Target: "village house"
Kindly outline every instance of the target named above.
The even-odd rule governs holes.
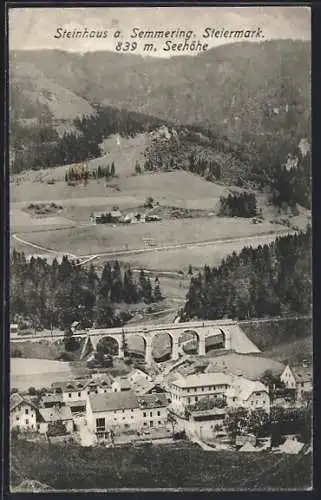
[[[140,427],[143,431],[145,427],[153,428],[162,428],[166,427],[167,417],[167,410],[168,402],[165,394],[161,393],[162,394],[153,394],[141,395],[137,396],[138,402],[141,409],[141,422]]]
[[[138,368],[134,368],[128,376],[129,381],[132,383],[134,383],[142,381],[142,380],[147,381],[152,381],[152,377],[143,371]]]
[[[226,398],[227,406],[232,407],[243,407],[250,410],[263,409],[266,413],[270,414],[270,402],[269,389],[259,381],[251,381],[241,377],[232,377],[232,385],[225,394]]]
[[[112,383],[111,388],[113,392],[117,392],[130,391],[132,388],[130,381],[125,377],[116,377]]]
[[[98,437],[107,437],[108,433],[112,430],[117,433],[130,430],[139,430],[141,419],[141,413],[136,394],[132,391],[123,391],[104,394],[92,394],[88,396],[86,408],[86,417],[88,429]]]
[[[296,399],[300,401],[309,393],[311,393],[313,389],[312,380],[312,368],[304,364],[302,366],[294,367],[286,366],[280,377],[280,379],[288,389],[293,389],[296,395]]]
[[[37,423],[37,429],[39,433],[44,434],[48,433],[50,425],[57,424],[62,424],[65,428],[68,434],[72,433],[74,429],[74,424],[72,415],[70,407],[66,406],[56,406],[58,407],[46,408],[40,408],[38,412]]]
[[[111,430],[116,434],[133,431],[138,432],[148,428],[164,427],[166,422],[167,416],[166,408],[168,404],[165,394],[137,396],[133,390],[113,393],[99,394],[93,394],[88,396],[86,411],[87,428],[98,437],[107,437]]]
[[[10,429],[16,428],[19,431],[32,431],[36,432],[37,428],[37,408],[32,402],[25,400],[19,393],[15,393],[10,396]]]
[[[58,406],[64,406],[65,404],[62,393],[57,393],[53,394],[47,394],[41,397],[40,405],[44,408],[52,408]]]
[[[107,375],[99,378],[84,379],[74,380],[75,381],[57,382],[52,384],[52,389],[57,393],[62,394],[62,402],[71,407],[72,411],[85,411],[86,401],[89,394],[102,394],[111,391],[111,379]]]
[[[213,408],[206,410],[195,410],[191,412],[188,419],[185,424],[185,429],[186,435],[190,438],[195,436],[200,439],[211,439],[217,433],[222,429],[224,422],[226,414],[226,410],[223,408]]]
[[[143,381],[136,381],[136,383],[132,384],[134,391],[138,394],[142,395],[146,394],[164,393],[165,391],[160,385],[154,382],[145,380]]]
[[[171,408],[173,412],[184,416],[187,407],[196,403],[202,398],[207,397],[215,397],[219,395],[224,395],[231,385],[231,377],[222,373],[209,373],[207,374],[197,374],[189,375],[185,377],[181,375],[178,379],[174,380],[167,385],[170,393],[171,403]]]

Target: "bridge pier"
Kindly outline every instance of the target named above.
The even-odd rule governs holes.
[[[177,339],[177,341],[173,339],[172,348],[172,354],[171,359],[174,360],[178,360],[179,358],[179,344]]]
[[[124,359],[125,356],[124,351],[121,345],[119,345],[118,348],[118,356],[116,356],[120,359]]]
[[[205,337],[203,337],[199,336],[198,351],[198,355],[203,356],[207,355],[206,354],[206,350]]]
[[[146,343],[145,360],[146,364],[152,365],[151,364],[153,363],[152,348],[152,340],[150,339],[146,339]]]

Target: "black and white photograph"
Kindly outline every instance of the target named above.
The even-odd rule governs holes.
[[[9,472],[11,493],[154,491],[309,491],[313,486],[312,153],[311,110],[311,9],[306,6],[107,6],[25,6],[9,4],[7,11],[8,64],[8,147],[10,248],[9,255],[10,400],[8,410],[10,441]]]

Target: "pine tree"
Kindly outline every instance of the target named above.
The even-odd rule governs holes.
[[[153,299],[155,302],[159,302],[164,299],[163,298],[160,287],[159,283],[156,283],[154,288],[153,295]]]

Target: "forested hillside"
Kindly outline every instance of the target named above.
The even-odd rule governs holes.
[[[245,42],[220,46],[197,56],[164,59],[117,54],[107,52],[80,54],[57,51],[24,51],[10,53],[11,97],[11,140],[10,145],[12,172],[71,163],[101,156],[101,140],[114,132],[132,136],[142,131],[148,133],[164,125],[171,130],[170,136],[156,135],[146,153],[146,170],[168,170],[182,168],[201,175],[207,179],[247,187],[249,183],[261,189],[268,187],[272,192],[272,201],[279,206],[285,203],[293,206],[297,203],[311,208],[311,167],[310,163],[311,123],[311,79],[310,46],[308,42],[288,40],[275,40],[254,44]],[[298,159],[291,167],[286,166],[289,156]],[[305,154],[299,147],[303,140],[307,146]]]
[[[212,268],[205,266],[204,271],[196,276],[192,277],[184,311],[185,319],[199,318],[204,319],[219,319],[225,317],[244,319],[254,317],[300,314],[310,314],[312,310],[312,265],[311,228],[306,233],[294,234],[279,238],[270,245],[260,246],[256,249],[246,247],[238,254],[234,253],[225,259],[219,267]]]
[[[14,250],[11,256],[10,314],[12,321],[21,325],[28,325],[34,328],[49,328],[58,327],[62,329],[67,328],[75,321],[79,321],[83,327],[90,327],[94,324],[98,327],[108,327],[119,326],[129,319],[124,313],[117,314],[115,304],[123,302],[129,304],[143,301],[147,303],[162,301],[162,296],[158,280],[154,283],[141,271],[138,280],[134,280],[130,266],[123,273],[117,260],[111,264],[106,263],[100,276],[93,265],[87,269],[72,262],[65,256],[59,265],[55,258],[50,266],[44,259],[32,257],[28,263],[23,253],[19,253]]]

